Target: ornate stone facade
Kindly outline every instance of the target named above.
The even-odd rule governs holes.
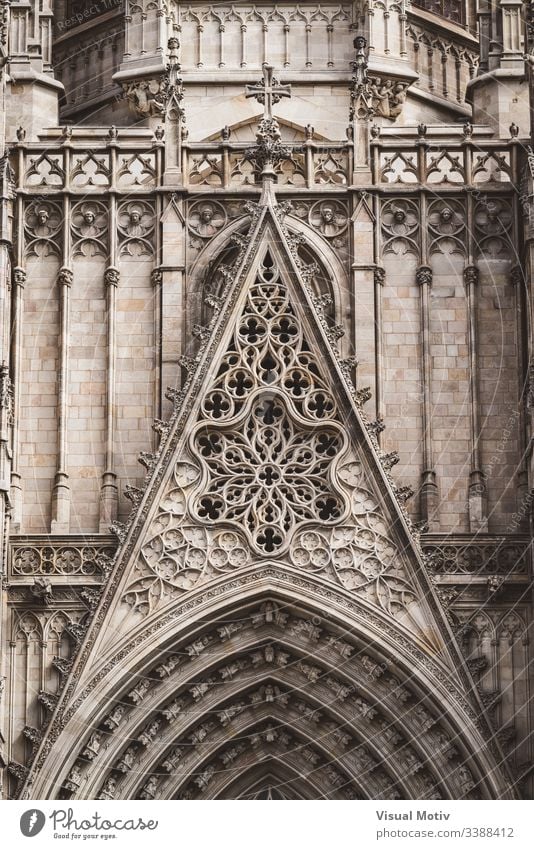
[[[0,738],[6,797],[78,799],[388,799],[533,798],[533,769],[530,691],[533,361],[530,298],[534,176],[529,104],[534,80],[532,13],[522,23],[519,4],[461,2],[208,4],[176,2],[121,4],[4,4],[0,50],[1,111],[0,370],[1,613]]]

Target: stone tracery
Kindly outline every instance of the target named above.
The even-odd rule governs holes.
[[[145,615],[166,600],[214,576],[251,565],[258,556],[283,556],[297,569],[317,574],[365,597],[393,615],[408,613],[418,594],[405,569],[397,545],[390,539],[379,504],[367,481],[363,465],[355,457],[340,426],[338,404],[307,341],[302,322],[297,316],[281,272],[267,251],[258,268],[254,282],[247,291],[239,319],[212,382],[201,399],[199,417],[189,436],[187,456],[177,463],[137,563],[136,570],[122,597],[126,603]]]

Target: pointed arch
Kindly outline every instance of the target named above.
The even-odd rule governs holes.
[[[207,324],[207,318],[212,318],[213,312],[204,308],[206,294],[218,294],[214,289],[220,266],[230,266],[239,252],[239,242],[234,238],[250,228],[251,217],[244,207],[243,214],[233,219],[218,233],[204,245],[191,267],[188,277],[186,294],[187,314],[191,316],[190,324],[200,323]],[[346,293],[350,290],[350,282],[344,265],[331,245],[305,221],[295,215],[289,215],[288,220],[289,231],[303,238],[302,248],[308,264],[316,263],[318,269],[316,282],[311,281],[316,295],[327,294],[332,297],[332,307],[331,314],[333,323],[340,321],[347,313]],[[224,285],[224,274],[218,283],[221,289]]]

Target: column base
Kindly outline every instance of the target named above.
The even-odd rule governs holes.
[[[99,529],[100,533],[109,533],[110,525],[117,519],[118,511],[118,494],[117,477],[115,473],[111,472],[105,472],[103,476],[100,497],[100,506]]]
[[[70,530],[70,488],[68,484],[68,475],[64,472],[57,472],[52,493],[52,508],[51,533],[68,533]]]

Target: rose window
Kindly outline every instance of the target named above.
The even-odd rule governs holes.
[[[193,437],[193,450],[202,460],[207,472],[208,482],[197,495],[194,504],[195,515],[204,522],[231,522],[247,530],[253,545],[260,552],[271,553],[285,548],[294,530],[302,524],[315,521],[327,524],[337,523],[346,512],[345,495],[335,486],[333,472],[337,459],[345,449],[345,438],[337,426],[319,427],[304,427],[296,424],[290,416],[283,395],[277,392],[267,397],[261,392],[254,397],[249,411],[230,429],[201,426]]]

